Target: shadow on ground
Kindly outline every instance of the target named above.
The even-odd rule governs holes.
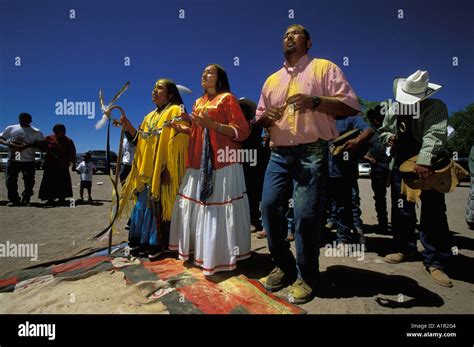
[[[316,293],[317,297],[330,299],[341,298],[364,297],[372,297],[377,296],[375,300],[380,306],[392,308],[433,307],[441,307],[444,303],[443,299],[437,294],[419,285],[417,281],[405,276],[384,274],[379,272],[339,265],[328,267],[326,271],[321,274],[321,284]],[[380,296],[397,296],[399,299],[401,293],[403,300],[392,300]]]
[[[27,205],[22,205],[11,207],[12,208],[24,208],[28,207],[43,208],[47,209],[61,207],[71,207],[71,203],[67,199],[65,203],[57,203],[53,205],[45,205],[45,203],[37,202],[32,202]],[[98,199],[90,202],[88,201],[81,201],[75,200],[75,206],[82,205],[100,206],[104,205],[104,201],[109,203],[112,201],[110,200],[102,200]],[[0,201],[0,206],[6,206],[9,202],[10,201]]]
[[[470,257],[460,254],[452,257],[450,262],[448,271],[447,272],[451,279],[457,280],[469,283],[474,284],[474,258]]]
[[[457,249],[464,249],[474,251],[474,239],[463,236],[462,237],[459,233],[453,232],[453,245],[457,247],[459,248]],[[474,230],[472,234],[474,237]]]

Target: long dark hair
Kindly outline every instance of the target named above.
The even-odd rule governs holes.
[[[223,67],[217,64],[209,64],[208,67],[211,66],[215,67],[217,71],[217,72],[216,93],[219,94],[223,93],[230,92],[230,86],[227,74]]]
[[[170,99],[169,104],[174,105],[180,106],[180,105],[184,104],[178,89],[176,85],[172,80],[168,79],[159,79],[156,83],[162,82],[165,85],[167,89],[168,96],[171,95],[173,96]]]

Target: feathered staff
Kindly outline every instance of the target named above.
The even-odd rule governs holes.
[[[119,206],[118,179],[122,156],[122,146],[125,130],[123,124],[119,121],[115,119],[112,119],[111,114],[112,110],[117,109],[121,112],[121,115],[125,115],[123,108],[117,105],[113,105],[127,89],[130,83],[128,80],[123,87],[117,93],[109,104],[105,105],[102,89],[99,92],[99,101],[103,115],[100,121],[96,122],[96,130],[103,127],[107,124],[106,156],[106,170],[113,185],[113,195],[111,207],[110,222],[108,226],[94,237],[95,240],[107,232],[109,232],[108,237],[108,253],[111,253],[113,225],[117,217]],[[117,160],[115,171],[115,181],[110,174],[110,125],[112,124],[116,126],[121,126],[121,130]],[[113,202],[115,197],[115,209]]]

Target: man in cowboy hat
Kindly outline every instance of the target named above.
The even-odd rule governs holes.
[[[419,179],[426,179],[435,173],[433,166],[444,151],[447,140],[447,127],[448,113],[446,105],[440,100],[429,98],[443,86],[429,83],[428,72],[419,70],[407,78],[398,78],[394,80],[394,96],[400,107],[391,108],[385,118],[381,128],[380,139],[382,143],[390,147],[392,159],[391,185],[392,195],[392,221],[393,231],[397,252],[386,256],[386,262],[396,264],[410,260],[416,252],[416,241],[415,228],[416,222],[415,203],[407,199],[406,190],[402,191],[402,174],[399,168],[403,163],[414,156],[418,156],[412,168],[413,172]],[[423,255],[425,267],[435,282],[443,286],[452,287],[452,282],[445,272],[447,261],[451,254],[451,234],[448,226],[444,194],[434,189],[421,190],[421,205],[420,240],[424,248]],[[408,109],[404,106],[417,106],[412,108],[415,114],[400,114],[402,109]]]

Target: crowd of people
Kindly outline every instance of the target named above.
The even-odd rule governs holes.
[[[125,129],[124,156],[120,176],[122,187],[118,214],[128,219],[130,254],[157,259],[164,251],[175,251],[182,260],[191,260],[207,275],[235,269],[238,261],[251,255],[251,231],[261,238],[266,237],[275,268],[260,281],[267,290],[276,291],[290,284],[290,295],[296,304],[312,300],[319,281],[319,250],[330,229],[336,229],[336,245],[358,245],[364,250],[365,244],[358,185],[358,161],[364,160],[370,163],[377,221],[376,229],[381,233],[390,232],[387,208],[387,186],[391,187],[391,231],[397,252],[385,256],[387,263],[396,264],[412,259],[416,251],[416,223],[415,204],[421,201],[420,240],[423,246],[423,263],[433,280],[447,288],[453,285],[446,272],[451,250],[451,234],[448,226],[444,193],[451,191],[461,171],[446,153],[448,111],[444,102],[430,97],[442,87],[428,82],[427,71],[418,71],[408,77],[394,80],[394,97],[400,104],[419,105],[418,113],[403,114],[377,107],[368,111],[369,124],[364,121],[356,94],[339,67],[328,60],[310,57],[311,39],[309,32],[300,25],[290,25],[283,35],[284,65],[264,82],[258,105],[246,98],[238,100],[231,91],[226,71],[216,63],[206,66],[201,76],[202,96],[196,99],[190,113],[184,108],[179,89],[173,81],[161,78],[155,84],[151,99],[155,107],[136,128],[124,114],[120,121]],[[27,203],[33,193],[34,177],[34,146],[46,148],[45,171],[38,198],[51,202],[71,196],[68,165],[81,173],[81,199],[83,189],[89,189],[93,168],[88,157],[76,168],[74,143],[66,135],[65,126],[55,125],[54,134],[44,138],[40,131],[30,126],[32,116],[20,114],[20,124],[6,128],[0,140],[11,148],[6,177],[8,197],[12,204]],[[219,156],[223,152],[256,151],[256,165]],[[22,201],[17,192],[17,177],[21,170],[25,181]],[[290,241],[295,241],[295,256],[290,247]]]
[[[43,167],[44,171],[39,191],[38,198],[43,201],[45,205],[65,204],[66,199],[73,196],[69,166],[74,173],[76,169],[76,151],[74,143],[66,134],[66,127],[62,124],[57,124],[52,128],[53,133],[45,137],[40,130],[32,126],[32,115],[22,112],[19,116],[19,124],[9,126],[1,133],[0,144],[6,145],[9,149],[8,159],[5,174],[5,178],[9,203],[6,205],[11,206],[29,205],[34,192],[36,164],[35,159],[36,150],[45,153]],[[18,191],[18,177],[21,171],[24,184],[24,190],[20,198]]]
[[[59,206],[70,205],[70,201],[73,197],[71,178],[69,170],[80,175],[80,198],[76,202],[84,202],[83,193],[85,188],[88,193],[88,201],[93,202],[91,194],[92,186],[92,176],[96,171],[95,166],[91,161],[91,153],[87,152],[82,156],[82,160],[76,167],[76,149],[73,140],[66,135],[66,127],[62,124],[53,125],[52,134],[45,137],[40,130],[32,126],[32,115],[23,112],[19,116],[19,124],[8,126],[2,133],[0,137],[0,143],[9,147],[9,152],[5,175],[8,198],[7,207],[29,205],[31,198],[34,194],[33,189],[35,184],[36,164],[35,152],[40,151],[45,153],[43,165],[43,174],[38,195],[38,199],[44,202],[42,206]],[[18,190],[18,178],[21,171],[24,184],[24,189],[20,197]]]

